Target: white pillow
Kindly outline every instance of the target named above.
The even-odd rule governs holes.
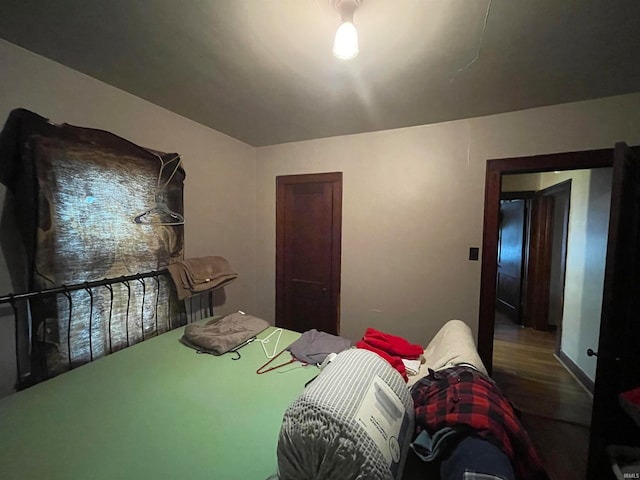
[[[420,367],[418,374],[409,377],[408,386],[412,385],[428,374],[428,368],[436,371],[462,364],[472,365],[481,372],[487,375],[487,371],[477,351],[473,335],[469,326],[464,321],[453,319],[445,323],[428,344],[424,351],[425,362]]]

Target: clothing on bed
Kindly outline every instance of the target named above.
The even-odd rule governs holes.
[[[446,323],[429,343],[424,352],[424,356],[428,367],[436,371],[462,364],[467,364],[472,365],[481,372],[487,374],[487,371],[478,353],[473,334],[469,326],[465,323],[459,320],[451,320]]]
[[[464,435],[464,432],[452,427],[444,427],[435,432],[433,435],[426,429],[421,430],[411,444],[411,448],[418,458],[425,462],[431,462],[444,457],[449,449]]]
[[[236,279],[238,275],[231,267],[229,263],[225,258],[218,256],[207,256],[177,261],[168,265],[168,269],[174,282],[179,299],[183,299],[199,293],[221,287],[230,283]]]
[[[287,347],[292,356],[302,362],[310,364],[321,364],[330,353],[339,353],[351,347],[351,341],[343,337],[334,335],[314,329],[303,332],[300,338]]]
[[[279,476],[280,480],[323,479],[360,480],[399,480],[402,474],[414,428],[414,411],[410,393],[400,375],[377,355],[363,349],[349,349],[338,354],[289,406],[285,412],[278,440],[277,452]]]
[[[412,360],[414,359],[407,359],[403,358],[402,361],[405,367],[407,375],[409,376],[418,375],[420,367],[424,359],[423,358]]]
[[[373,328],[367,328],[363,337],[361,340],[369,345],[382,350],[391,355],[398,356],[403,358],[416,359],[423,353],[423,348],[419,345],[411,344],[404,338],[379,331]]]
[[[470,435],[462,439],[442,462],[440,468],[440,480],[515,480],[515,475],[510,461],[504,452],[490,442],[476,436]]]
[[[452,428],[472,433],[492,443],[505,452],[513,464],[517,477],[521,479],[542,479],[547,478],[536,452],[525,430],[517,418],[511,405],[494,382],[490,378],[474,368],[466,366],[456,366],[436,372],[432,370],[411,388],[411,393],[414,401],[416,418],[416,430],[418,434],[425,429],[432,435],[444,428]]]
[[[362,339],[356,343],[356,347],[374,352],[383,358],[388,362],[402,375],[406,383],[408,380],[407,371],[402,359],[409,359],[414,360],[419,358],[423,352],[423,348],[419,345],[411,344],[403,338],[376,330],[368,327]]]
[[[269,327],[268,322],[263,319],[242,313],[236,312],[220,318],[215,318],[204,324],[193,323],[186,326],[181,342],[202,352],[220,355],[232,350],[263,331]]]

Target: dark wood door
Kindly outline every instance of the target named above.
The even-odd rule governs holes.
[[[596,352],[597,358],[588,470],[588,478],[593,479],[613,478],[605,450],[608,445],[640,445],[640,429],[622,409],[619,403],[619,393],[640,386],[640,324],[639,320],[640,310],[640,158],[622,142],[615,146],[608,244],[603,293],[603,300],[599,344]]]
[[[571,188],[571,180],[552,188],[558,192],[552,194],[553,202],[553,210],[551,257],[551,266],[549,286],[549,309],[548,322],[549,326],[557,328],[560,333],[561,331],[563,315],[566,272],[566,263],[570,206]]]
[[[527,289],[526,295],[527,299],[527,305],[525,325],[540,330],[546,330],[548,323],[550,292],[552,233],[553,207],[553,198],[538,193],[532,200],[530,255],[529,259]]]
[[[282,176],[276,178],[276,325],[302,332],[313,328],[333,334],[339,334],[339,306],[340,290],[342,173],[337,173]]]
[[[516,199],[512,200],[500,200],[500,222],[498,246],[497,304],[497,308],[508,318],[515,323],[520,323],[520,317],[522,298],[522,281],[525,222],[525,199]]]

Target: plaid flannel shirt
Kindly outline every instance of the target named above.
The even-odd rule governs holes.
[[[429,374],[414,385],[411,391],[415,406],[417,434],[425,428],[431,435],[445,427],[461,428],[472,432],[502,449],[512,462],[517,478],[521,479],[548,478],[527,433],[517,418],[511,405],[494,382],[490,378],[470,366],[456,366],[436,372],[429,370]]]

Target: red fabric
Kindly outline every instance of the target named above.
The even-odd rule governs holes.
[[[411,344],[403,338],[386,333],[368,327],[362,340],[368,344],[389,354],[395,356],[408,359],[416,359],[420,357],[424,351],[421,345]]]
[[[396,369],[403,377],[405,381],[408,381],[408,377],[406,373],[406,369],[400,357],[392,356],[387,353],[386,352],[366,343],[365,341],[361,340],[356,343],[356,347],[369,350],[377,354],[390,363],[392,367]]]
[[[406,383],[408,379],[402,358],[411,359],[417,359],[423,354],[424,350],[420,345],[411,344],[403,338],[382,332],[372,328],[367,328],[363,337],[360,341],[356,343],[356,348],[363,348],[374,352],[389,362],[403,377]]]
[[[631,403],[635,404],[640,407],[640,387],[633,389],[622,393],[621,396],[626,400]]]

